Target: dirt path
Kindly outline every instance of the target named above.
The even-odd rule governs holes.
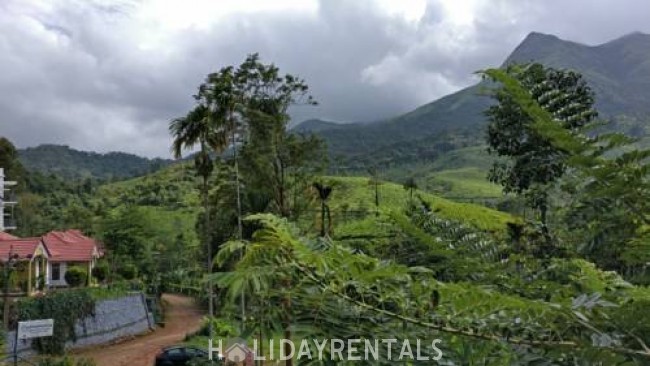
[[[152,333],[113,345],[95,347],[75,352],[74,356],[78,358],[86,358],[93,359],[98,366],[152,366],[155,356],[162,347],[172,345],[183,341],[186,334],[197,331],[200,327],[203,314],[191,298],[166,294],[162,296],[165,306],[165,318],[166,324],[164,328],[158,328]]]

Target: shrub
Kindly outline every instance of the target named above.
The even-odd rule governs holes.
[[[214,335],[224,338],[228,338],[236,336],[238,334],[235,326],[229,321],[227,319],[214,317],[211,321],[210,318],[205,318],[203,324],[201,328],[195,335],[209,336],[209,327],[210,323],[212,323]]]
[[[92,275],[98,282],[102,283],[107,279],[108,273],[109,270],[107,265],[104,263],[95,266],[92,270]]]
[[[87,279],[87,273],[83,269],[76,267],[70,267],[66,272],[64,277],[66,282],[71,287],[78,287],[86,283]]]
[[[133,280],[137,275],[137,268],[131,263],[127,263],[120,267],[119,272],[120,276],[124,278],[126,280]]]

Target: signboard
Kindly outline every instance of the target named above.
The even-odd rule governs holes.
[[[35,338],[53,336],[53,326],[54,322],[53,319],[42,319],[39,320],[22,321],[18,323],[17,338],[20,339],[30,339]]]

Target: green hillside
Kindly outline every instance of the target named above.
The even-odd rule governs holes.
[[[503,231],[507,222],[515,220],[511,215],[487,208],[479,205],[455,202],[423,191],[418,191],[413,194],[420,197],[426,203],[442,218],[461,222],[481,230],[497,232]],[[363,216],[368,213],[373,214],[377,211],[374,202],[374,190],[367,177],[329,177],[325,179],[334,186],[330,206],[332,211],[342,215],[347,211],[353,218],[355,214]],[[409,194],[401,185],[389,182],[384,182],[379,187],[379,212],[399,211],[405,209],[405,204],[409,199]]]
[[[155,206],[168,209],[189,208],[195,207],[198,203],[197,183],[194,171],[190,163],[180,163],[162,169],[156,172],[144,176],[102,185],[97,190],[95,197],[109,206],[115,206],[119,204],[128,204],[146,206]]]
[[[474,146],[450,151],[441,155],[432,162],[422,162],[393,167],[389,168],[383,172],[382,177],[387,180],[398,183],[402,183],[409,177],[414,177],[420,189],[445,197],[456,199],[487,199],[503,197],[500,186],[490,183],[487,179],[487,172],[495,157],[488,154],[485,146]]]
[[[90,178],[102,180],[129,178],[146,174],[157,170],[172,163],[172,160],[158,159],[149,159],[126,153],[118,152],[101,153],[81,151],[62,145],[46,144],[19,150],[19,159],[26,169],[46,174],[55,174],[66,179],[73,179]]]

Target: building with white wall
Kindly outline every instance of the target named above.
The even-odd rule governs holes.
[[[4,168],[0,168],[0,232],[3,232],[7,230],[15,230],[16,228],[13,216],[13,210],[17,202],[16,201],[12,193],[12,189],[16,184],[16,182],[5,180]]]

